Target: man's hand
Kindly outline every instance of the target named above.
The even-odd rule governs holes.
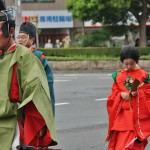
[[[141,89],[139,88],[143,87],[144,83],[141,83],[138,87],[137,89]]]
[[[137,96],[137,91],[133,92],[131,92],[131,95],[134,96],[132,97]]]
[[[47,127],[45,125],[37,134],[37,136],[41,137],[45,135]]]
[[[125,92],[121,92],[121,97],[125,100],[131,100],[131,97],[129,93]]]

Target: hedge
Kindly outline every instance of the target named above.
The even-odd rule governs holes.
[[[85,57],[96,56],[96,57],[98,56],[102,57],[100,56],[113,57],[118,57],[120,52],[121,48],[117,48],[111,47],[107,48],[103,47],[90,47],[86,48],[66,48],[68,49],[63,48],[57,49],[56,48],[50,49],[45,49],[41,48],[37,49],[40,50],[44,52],[45,56],[58,57],[71,57],[78,56],[83,57],[81,56]],[[138,48],[139,51],[141,56],[145,56],[150,55],[150,47],[145,47],[147,48]]]

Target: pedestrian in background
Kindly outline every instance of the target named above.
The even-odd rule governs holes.
[[[56,42],[54,47],[57,48],[61,48],[62,46],[62,44],[59,39],[56,39]]]
[[[124,68],[119,71],[113,73],[112,76],[114,80],[112,87],[112,91],[108,98],[107,102],[107,106],[109,121],[108,135],[105,141],[109,141],[108,150],[127,150],[131,149],[138,150],[144,150],[148,142],[147,139],[150,134],[150,74],[145,71],[139,67],[138,63],[140,55],[138,51],[135,47],[131,46],[125,46],[121,51],[120,55],[120,59],[123,64]],[[133,84],[135,79],[138,79],[140,83],[137,89],[132,92]]]
[[[51,43],[51,39],[48,39],[48,41],[45,45],[44,48],[48,49],[49,48],[53,48],[53,44]]]
[[[68,35],[62,40],[64,47],[65,48],[69,48],[71,45],[71,40],[69,35]]]

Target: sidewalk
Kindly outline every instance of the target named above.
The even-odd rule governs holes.
[[[49,65],[50,64],[53,71],[104,71],[102,72],[107,71],[114,71],[119,69],[123,66],[122,65],[120,61],[112,61],[101,60],[97,61],[49,61]],[[140,60],[139,62],[139,66],[143,69],[147,71],[150,71],[150,60]]]

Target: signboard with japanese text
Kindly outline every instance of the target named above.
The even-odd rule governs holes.
[[[72,28],[73,26],[73,21],[71,15],[72,14],[65,10],[51,11],[46,11],[42,10],[44,11],[22,11],[22,20],[24,21],[37,22],[38,26],[38,28]]]

